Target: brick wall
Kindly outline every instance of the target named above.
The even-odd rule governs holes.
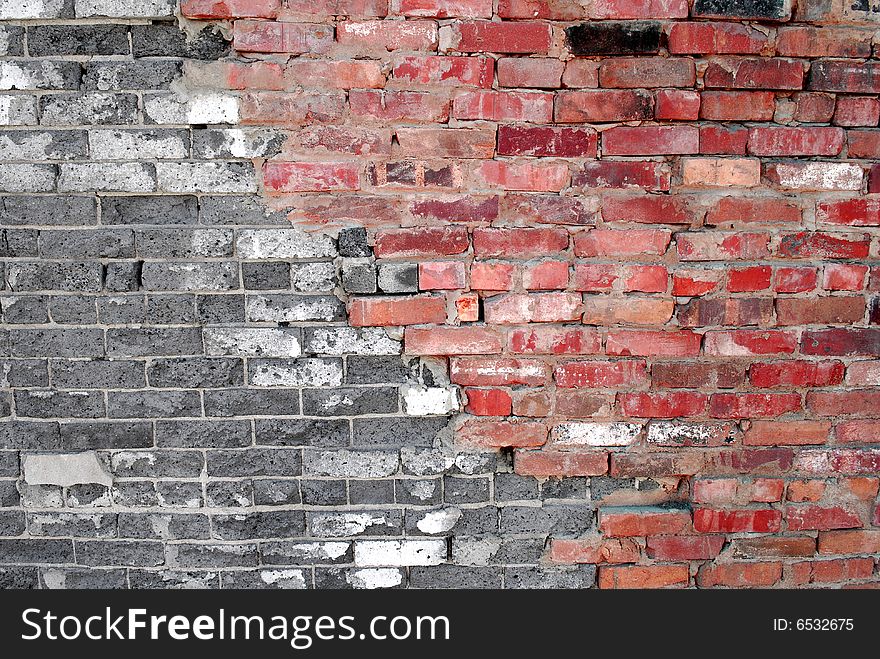
[[[880,584],[880,447],[880,164],[880,65],[875,56],[880,14],[872,3],[835,0],[182,0],[0,0],[0,558],[0,587],[508,587],[794,587]]]

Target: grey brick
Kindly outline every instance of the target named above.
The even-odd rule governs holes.
[[[433,446],[435,436],[448,425],[448,418],[421,418],[399,417],[390,418],[354,419],[353,424],[353,445],[358,446],[370,446],[374,447],[387,446]]]
[[[241,359],[209,357],[193,357],[191,358],[175,358],[157,359],[148,366],[147,371],[150,386],[161,388],[197,388],[234,386],[243,384],[243,365]]]
[[[225,448],[249,446],[252,442],[251,427],[250,421],[215,421],[160,421],[156,423],[156,443],[159,447],[182,448]]]
[[[10,296],[0,298],[0,308],[4,322],[12,324],[21,324],[28,323],[33,324],[46,323],[48,319],[48,298],[44,296]]]
[[[131,25],[132,46],[134,57],[179,57],[208,60],[218,60],[229,52],[229,43],[215,26],[210,26],[199,31],[194,38],[190,38],[187,33],[179,29],[176,24],[155,23],[151,25]]]
[[[56,357],[99,357],[104,355],[104,332],[99,329],[71,328],[67,329],[44,329],[21,329],[10,332],[10,336],[12,343],[12,355],[19,357],[39,357],[51,354]]]
[[[440,503],[443,499],[442,482],[439,478],[417,479],[399,479],[395,480],[395,499],[397,503],[411,505],[431,505]]]
[[[213,355],[222,355],[276,357],[298,357],[301,352],[301,332],[299,328],[217,327],[219,328],[205,328],[203,334],[207,353]]]
[[[60,430],[58,424],[53,422],[42,422],[20,421],[15,420],[0,423],[0,449],[50,450],[60,448],[61,444]]]
[[[158,188],[163,191],[175,193],[241,193],[258,191],[253,163],[234,162],[159,162],[156,167],[158,179]]]
[[[170,84],[182,74],[182,63],[178,60],[152,60],[150,61],[91,61],[84,64],[85,73],[82,79],[82,88],[86,90],[112,91],[123,90],[151,90],[168,89]]]
[[[197,478],[202,473],[205,461],[201,452],[191,451],[157,450],[159,451],[126,451],[114,452],[111,456],[111,468],[114,475],[118,478],[161,478],[165,477],[188,478]]]
[[[0,125],[5,126],[32,126],[38,124],[38,104],[36,96],[16,94],[0,94]]]
[[[339,386],[342,380],[342,360],[337,358],[303,358],[299,359],[252,359],[248,365],[249,384],[256,386],[267,387],[328,386],[332,387]]]
[[[343,416],[373,414],[385,414],[397,412],[399,407],[397,389],[385,387],[355,388],[335,387],[331,389],[304,389],[302,395],[304,414],[315,416]]]
[[[245,300],[244,295],[200,295],[196,297],[198,320],[203,324],[218,324],[243,323],[245,319]]]
[[[285,569],[237,570],[226,570],[221,573],[222,589],[273,589],[296,590],[308,589],[312,587],[312,570],[308,568]]]
[[[456,524],[456,534],[461,535],[479,535],[494,534],[498,532],[499,524],[498,509],[493,506],[486,506],[479,508],[468,508],[462,509],[462,516]]]
[[[253,322],[289,322],[336,321],[345,319],[345,308],[341,300],[333,296],[315,296],[280,294],[266,294],[264,295],[248,295],[246,312],[248,321]]]
[[[332,292],[336,285],[337,279],[336,266],[331,262],[313,262],[311,263],[296,263],[290,264],[292,288],[300,292]]]
[[[142,262],[134,261],[126,261],[124,262],[112,262],[107,264],[105,268],[105,289],[110,292],[130,292],[140,290],[142,282]]]
[[[147,295],[146,304],[146,322],[153,324],[195,324],[197,320],[195,305],[195,297],[191,295],[159,295]]]
[[[99,321],[104,324],[140,324],[147,323],[145,295],[135,295],[125,296],[121,295],[109,296],[105,295],[97,298],[96,302]]]
[[[159,570],[150,570],[130,569],[129,574],[129,581],[131,589],[199,589],[220,588],[219,573],[215,571],[173,571],[165,569]]]
[[[206,483],[206,506],[222,508],[247,508],[253,506],[253,485],[251,480],[243,480],[239,481],[218,481]]]
[[[155,165],[149,163],[134,162],[130,163],[61,163],[58,181],[58,192],[150,192],[156,189],[156,178]]]
[[[353,558],[351,543],[346,541],[310,542],[282,541],[284,542],[269,542],[261,543],[260,547],[263,564],[270,565],[325,565],[352,562]]]
[[[109,196],[101,198],[102,222],[109,225],[127,224],[164,225],[194,224],[198,222],[198,215],[199,209],[196,197],[186,196],[160,195],[162,196],[131,196],[119,197]]]
[[[30,161],[82,159],[88,157],[89,149],[87,134],[83,131],[66,130],[40,131],[19,130],[0,132],[0,159],[7,161],[22,160]]]
[[[33,257],[38,255],[38,231],[30,229],[0,229],[0,256],[5,257]]]
[[[36,568],[30,567],[12,567],[0,568],[0,589],[9,590],[9,589],[22,590],[36,589],[39,585],[38,572]]]
[[[60,230],[46,230],[40,232],[40,250],[43,257],[50,258],[67,258],[80,259],[103,258],[123,258],[135,256],[134,233],[129,229],[103,229],[97,230],[87,229],[78,231]]]
[[[53,512],[36,512],[28,514],[27,526],[29,534],[36,536],[51,536],[55,537],[66,536],[102,538],[111,538],[116,536],[117,515],[113,513],[101,513],[97,512],[81,513]]]
[[[504,568],[504,587],[510,589],[577,589],[590,588],[595,584],[596,572],[596,565],[579,565],[574,567],[556,568],[537,566],[528,566],[508,567]]]
[[[361,227],[342,228],[338,235],[338,243],[339,255],[345,257],[367,257],[372,256],[372,251],[368,244],[366,228]]]
[[[86,422],[81,423],[63,423],[60,428],[61,436],[61,444],[63,448],[76,450],[95,449],[113,449],[148,448],[153,446],[153,432],[151,423],[139,422]]]
[[[188,568],[251,567],[258,565],[259,559],[256,544],[183,544],[166,545],[167,565]]]
[[[132,130],[108,129],[106,130],[91,130],[88,134],[89,151],[93,159],[104,160],[180,159],[189,156],[189,134],[186,130],[160,129]]]
[[[493,557],[493,563],[508,564],[539,563],[545,552],[545,538],[502,538],[500,547]]]
[[[0,164],[0,192],[18,193],[27,192],[51,192],[55,191],[56,171],[56,166],[47,164],[20,164]]]
[[[164,554],[162,542],[105,541],[76,541],[77,564],[95,566],[119,566],[152,567],[164,564]]]
[[[582,500],[586,499],[588,492],[588,479],[578,477],[576,478],[551,478],[542,482],[541,489],[541,495],[542,499],[557,499]]]
[[[582,535],[591,529],[594,523],[594,512],[589,506],[545,506],[541,508],[514,506],[509,506],[501,509],[501,528],[503,533],[514,533],[551,534],[555,537],[574,537]]]
[[[19,390],[14,392],[17,414],[22,417],[51,418],[99,418],[105,415],[103,393],[98,391],[75,391],[71,392],[47,390]]]
[[[46,360],[23,359],[0,359],[0,386],[13,387],[48,387],[48,365]]]
[[[25,515],[23,511],[9,510],[0,509],[0,536],[7,537],[21,536],[25,530]]]
[[[69,590],[86,589],[90,590],[105,589],[127,589],[127,571],[123,569],[58,568],[44,568],[39,572],[40,587],[44,589],[64,589]]]
[[[144,481],[132,481],[130,482],[119,482],[115,484],[111,492],[114,504],[126,508],[152,508],[158,506],[158,498],[154,482]]]
[[[406,293],[418,291],[418,265],[414,263],[380,263],[378,269],[378,286],[384,293]]]
[[[26,563],[31,564],[51,564],[72,563],[74,555],[73,550],[73,542],[69,540],[27,539],[0,540],[0,564]]]
[[[172,258],[188,258],[199,257],[217,258],[233,256],[233,231],[224,229],[154,229],[137,231],[136,237],[138,254],[142,257],[167,259]]]
[[[206,416],[250,416],[261,415],[266,416],[299,414],[299,390],[267,389],[222,389],[204,392],[204,404]],[[257,435],[257,444],[261,443],[258,424]]]
[[[213,128],[193,130],[193,157],[204,159],[243,158],[268,158],[278,155],[284,142],[284,135],[279,131],[273,129],[259,128]]]
[[[447,503],[462,504],[484,502],[489,500],[490,486],[490,482],[488,478],[464,478],[446,475],[444,478],[444,499]]]
[[[398,355],[402,350],[401,342],[390,338],[384,328],[321,327],[307,327],[305,331],[305,351],[318,354],[337,355],[355,354],[363,356],[370,355]]]
[[[159,505],[164,508],[198,508],[202,507],[203,501],[202,484],[198,482],[180,481],[161,481],[157,483],[157,493],[159,500]]]
[[[208,451],[207,456],[207,472],[209,476],[226,477],[287,476],[299,476],[302,472],[302,457],[300,449],[270,449],[254,448],[256,449]]]
[[[377,289],[377,276],[375,263],[370,259],[366,259],[344,258],[342,266],[342,284],[345,291],[352,293],[358,293],[369,294],[376,293]]]
[[[75,62],[39,60],[41,61],[0,61],[0,89],[7,90],[15,89],[22,90],[71,90],[79,88],[81,71],[80,65]]]
[[[71,324],[75,325],[96,324],[97,320],[97,298],[93,296],[73,295],[62,295],[60,296],[52,296],[49,301],[49,311],[53,322],[61,324]]]
[[[237,289],[241,287],[239,279],[238,264],[234,262],[167,263],[150,262],[143,264],[142,273],[142,281],[144,290],[161,291],[219,291]]]
[[[348,590],[356,588],[371,588],[375,582],[373,568],[357,569],[344,567],[314,567],[316,588],[331,590],[343,589]],[[401,588],[405,584],[406,576],[403,568],[380,568],[385,579],[382,580],[382,588]]]
[[[110,489],[106,486],[98,484],[86,483],[73,485],[67,488],[66,506],[76,508],[99,508],[111,506],[112,500]]]
[[[132,357],[178,355],[197,355],[203,352],[202,348],[201,331],[197,328],[122,328],[107,330],[107,356],[128,356]]]
[[[7,417],[11,416],[11,411],[12,392],[4,392],[0,394],[0,417]]]
[[[67,55],[125,55],[129,53],[128,27],[124,25],[37,25],[28,28],[28,45],[29,55],[37,57]]]
[[[121,125],[138,123],[138,99],[135,94],[100,92],[85,92],[83,93],[67,93],[44,96],[40,98],[40,121],[42,125],[58,126],[97,125]]]
[[[299,486],[299,480],[291,479],[261,479],[253,481],[254,495],[254,504],[260,506],[291,505],[296,505],[301,503],[301,496]]]
[[[411,568],[410,573],[409,585],[413,588],[440,589],[486,588],[500,588],[502,583],[501,567],[478,567],[443,564],[434,566],[416,566]]]
[[[342,480],[315,480],[303,479],[300,484],[303,503],[307,505],[322,506],[332,506],[343,505],[347,503],[346,481]]]
[[[198,392],[194,391],[126,391],[120,392],[114,391],[108,392],[107,413],[110,418],[138,418],[142,419],[172,417],[186,417],[201,416],[201,404]]]
[[[90,360],[86,361],[56,360],[51,360],[52,384],[58,388],[93,388],[97,389],[118,388],[137,388],[146,386],[144,374],[144,366],[142,362],[122,360]]]
[[[20,56],[24,54],[23,44],[24,28],[20,26],[6,25],[0,27],[0,55],[9,56]]]
[[[200,513],[195,514],[173,513],[161,512],[163,513],[120,513],[118,522],[120,538],[176,540],[187,539],[197,540],[209,538],[209,521],[208,516]]]
[[[391,479],[385,479],[381,480],[349,480],[349,500],[352,505],[376,505],[389,504],[394,502],[394,491],[395,481]]]
[[[95,225],[97,221],[96,203],[94,197],[77,197],[65,195],[63,196],[0,196],[0,223],[7,225],[61,225],[76,226]]]
[[[241,514],[223,515],[212,515],[213,538],[224,540],[237,540],[282,538],[302,536],[305,532],[305,520],[303,511],[267,511]]]
[[[19,456],[17,451],[4,450],[0,452],[0,476],[5,477],[18,477],[20,472],[19,460]]]
[[[199,208],[200,223],[208,225],[288,225],[286,212],[269,210],[257,196],[205,196],[200,199]]]
[[[18,485],[22,501],[22,506],[26,508],[60,508],[64,506],[63,488],[59,486],[45,485],[30,485],[21,480]]]
[[[255,436],[257,445],[280,446],[296,446],[326,448],[349,446],[350,440],[350,429],[349,422],[344,419],[256,419],[255,424]]]
[[[347,360],[346,383],[351,384],[405,383],[414,373],[413,367],[404,362],[400,357],[372,357],[350,356]]]
[[[277,262],[267,263],[247,263],[242,263],[242,276],[245,289],[254,290],[279,290],[290,289],[291,283],[290,264]]]
[[[510,501],[537,500],[539,496],[538,488],[539,482],[533,477],[509,473],[500,473],[495,476],[494,487],[495,496],[496,500],[505,502]]]
[[[48,291],[97,292],[101,290],[103,273],[100,263],[94,262],[22,262],[8,263],[6,276],[9,288],[15,291]]]
[[[401,510],[371,510],[369,511],[330,512],[316,512],[310,511],[306,512],[307,526],[311,536],[321,538],[335,538],[359,536],[387,536],[400,535],[402,531]]]

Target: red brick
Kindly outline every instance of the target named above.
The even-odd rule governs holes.
[[[557,366],[554,372],[554,378],[558,387],[570,388],[575,387],[598,388],[635,387],[647,384],[648,380],[646,362],[642,360],[620,360],[618,361],[591,361],[569,362]]]
[[[595,476],[605,475],[608,469],[608,454],[603,452],[564,452],[542,451],[517,451],[514,460],[514,469],[517,474],[542,478],[546,477]]]
[[[880,199],[854,198],[836,200],[820,201],[816,204],[816,218],[819,223],[838,225],[863,226],[880,226]]]
[[[606,342],[606,351],[608,355],[627,356],[661,356],[676,357],[695,356],[699,354],[701,339],[701,335],[688,331],[665,331],[609,330]]]
[[[681,561],[714,559],[720,553],[725,541],[724,536],[658,536],[647,538],[647,553],[650,558],[660,561]]]
[[[466,286],[465,264],[461,262],[424,262],[419,264],[419,290],[460,289]]]
[[[578,257],[635,256],[646,254],[661,255],[665,253],[671,238],[671,232],[667,230],[644,230],[640,229],[628,230],[595,229],[590,231],[576,234],[574,238],[574,251]]]
[[[684,233],[677,236],[677,246],[679,258],[683,261],[722,261],[738,259],[751,260],[756,260],[769,256],[769,235],[761,233],[736,233],[728,234],[717,232],[702,232],[698,233]]]
[[[734,388],[741,384],[744,378],[744,367],[729,363],[657,362],[651,366],[651,381],[654,388],[714,389],[719,388],[725,389]]]
[[[557,94],[555,109],[555,120],[560,123],[593,123],[650,120],[653,115],[653,97],[649,92],[638,90],[598,90],[594,91],[562,91]]]
[[[788,529],[793,531],[812,530],[824,531],[838,529],[858,528],[863,525],[857,514],[838,506],[832,507],[825,507],[804,505],[802,506],[787,506],[785,513]]]
[[[397,61],[393,69],[393,79],[414,83],[432,85],[473,86],[484,88],[492,87],[494,62],[491,58],[485,57],[414,56],[406,56]]]
[[[859,416],[874,416],[877,406],[880,402],[880,391],[868,390],[852,390],[837,392],[810,392],[807,396],[807,403],[809,408],[813,413],[824,416],[852,415]]]
[[[284,5],[288,13],[300,15],[337,16],[335,15],[358,17],[383,17],[387,15],[388,5],[387,0],[323,0],[319,4],[312,0],[284,0]]]
[[[864,235],[849,235],[845,236],[816,232],[799,232],[782,234],[778,249],[779,256],[790,258],[858,259],[867,257],[870,243]]]
[[[793,481],[789,483],[786,497],[788,501],[799,502],[815,502],[821,500],[826,488],[825,482],[820,480],[802,480],[800,481]]]
[[[605,536],[616,537],[641,537],[653,535],[686,533],[691,528],[691,516],[688,511],[680,509],[667,509],[650,507],[640,508],[636,507],[616,508],[601,508],[599,515],[599,529]]]
[[[474,53],[479,52],[531,54],[532,53],[547,53],[550,47],[552,34],[550,24],[543,22],[529,22],[525,21],[515,22],[474,21],[457,23],[452,25],[451,49],[460,52]]]
[[[701,97],[698,92],[689,90],[664,89],[658,91],[655,95],[655,118],[659,121],[696,121],[700,117]]]
[[[350,90],[349,95],[349,106],[353,116],[384,121],[402,121],[416,123],[445,123],[449,117],[450,101],[444,95],[430,92],[394,90]]]
[[[578,354],[599,354],[601,350],[601,337],[596,330],[565,327],[561,328],[549,327],[533,327],[528,329],[514,330],[510,333],[510,352],[524,354],[553,354],[557,355]]]
[[[686,565],[643,565],[621,566],[599,566],[599,589],[631,589],[676,587],[681,588],[686,587],[689,583],[689,569]]]
[[[861,131],[850,130],[847,133],[849,148],[848,146],[848,155],[853,158],[868,158],[875,159],[880,158],[880,131],[875,131],[859,130]]]
[[[880,100],[869,97],[838,97],[833,121],[836,126],[853,127],[876,127],[880,118]]]
[[[665,266],[657,266],[645,265],[643,266],[629,266],[623,272],[623,288],[625,292],[631,292],[635,291],[649,293],[658,293],[667,292],[669,275]]]
[[[744,588],[767,587],[775,584],[782,578],[782,562],[766,562],[764,563],[749,563],[707,564],[702,567],[697,576],[697,583],[702,587],[709,587],[722,586],[738,588]]]
[[[794,119],[800,122],[809,123],[830,123],[835,109],[836,100],[834,95],[821,93],[809,92],[803,92],[792,96],[796,104]]]
[[[523,279],[523,287],[527,290],[559,290],[567,288],[569,280],[569,266],[568,262],[562,261],[548,261],[524,267],[522,275]]]
[[[710,325],[725,325],[732,326],[755,325],[767,325],[772,323],[773,311],[772,299],[767,298],[712,298],[708,299],[697,299],[678,305],[677,316],[678,324],[683,327],[700,327]]]
[[[820,60],[812,62],[809,83],[810,90],[864,94],[875,94],[880,93],[880,82],[878,82],[878,70],[880,70],[880,64],[873,62],[865,62],[838,60]]]
[[[514,266],[509,264],[497,263],[480,263],[476,262],[472,264],[470,272],[471,280],[470,278],[471,287],[476,290],[495,291],[501,291],[510,290],[513,286],[512,281]]]
[[[876,329],[848,328],[835,328],[822,330],[807,330],[802,334],[801,349],[804,354],[829,356],[847,356],[858,355],[875,356],[880,355],[880,330]]]
[[[469,359],[463,358],[451,360],[450,378],[452,382],[458,384],[466,386],[490,386],[523,385],[538,386],[547,383],[550,378],[551,368],[546,362],[535,359],[491,358]]]
[[[685,196],[671,196],[645,195],[621,197],[611,195],[603,197],[602,214],[606,222],[633,222],[647,224],[665,224],[669,225],[690,224],[698,224],[702,219],[700,211],[692,198]]]
[[[829,324],[858,322],[863,318],[865,311],[864,299],[860,297],[839,297],[835,296],[806,299],[798,298],[781,299],[777,300],[777,325]]]
[[[670,186],[670,174],[668,165],[654,161],[616,161],[603,160],[585,163],[583,169],[573,176],[572,185],[577,187],[592,188],[640,188],[652,191],[668,191]]]
[[[772,273],[772,267],[768,266],[752,266],[745,268],[731,270],[728,275],[727,290],[731,292],[749,292],[760,291],[769,289]]]
[[[790,412],[796,412],[802,410],[800,394],[792,393],[765,394],[751,393],[735,394],[731,393],[712,394],[710,404],[709,415],[713,418],[774,418]]]
[[[836,531],[820,532],[818,550],[819,554],[880,554],[880,529],[876,530]]]
[[[456,255],[467,251],[469,247],[469,237],[466,227],[438,227],[436,228],[417,228],[381,231],[376,234],[374,251],[377,258],[402,258],[444,256]]]
[[[865,579],[873,576],[874,561],[870,558],[855,558],[851,559],[808,561],[792,564],[791,569],[791,581],[796,585],[802,585],[812,583],[829,583],[847,581],[855,579]]]
[[[295,59],[287,64],[285,70],[285,77],[291,87],[303,87],[316,88],[327,87],[335,89],[370,88],[382,88],[385,84],[385,76],[378,62],[365,60],[343,61],[326,61]]]
[[[808,445],[824,444],[828,439],[831,429],[831,422],[819,421],[789,421],[779,422],[754,420],[745,433],[743,440],[745,445],[770,446]]]
[[[567,163],[546,163],[527,161],[518,162],[498,161],[482,161],[474,172],[475,183],[480,187],[499,188],[506,190],[527,191],[544,191],[557,192],[568,186],[570,181],[570,174]]]
[[[479,318],[479,296],[475,293],[460,294],[454,301],[456,309],[456,316],[455,320],[459,322],[476,322]]]
[[[880,421],[874,420],[853,420],[839,423],[836,428],[836,439],[837,443],[875,443],[880,441]]]
[[[695,126],[651,126],[633,127],[619,126],[602,132],[602,148],[603,156],[698,154],[700,150],[699,141],[699,129]]]
[[[706,295],[719,287],[725,271],[720,270],[705,270],[679,269],[674,272],[672,294],[676,296],[682,296],[686,297]]]
[[[668,87],[694,87],[696,80],[694,60],[687,58],[657,58],[619,58],[602,60],[599,71],[600,85],[605,88],[645,88]]]
[[[865,289],[865,279],[868,272],[868,266],[848,264],[827,264],[823,270],[822,288],[831,291],[860,291]]]
[[[505,194],[500,201],[501,213],[506,220],[519,223],[541,225],[571,225],[576,226],[593,225],[597,222],[599,200],[585,196],[560,196],[556,194]]]
[[[677,54],[759,54],[767,44],[767,37],[759,31],[748,26],[734,23],[686,22],[672,24],[668,39],[668,48],[670,53]]]
[[[223,76],[229,89],[241,89],[278,91],[285,89],[284,68],[278,64],[267,62],[251,62],[247,63],[235,62],[224,62],[220,63],[223,68]]]
[[[463,92],[454,98],[453,113],[456,119],[481,119],[491,121],[517,121],[535,123],[548,123],[552,121],[553,103],[553,94],[546,92],[512,91],[485,91]]]
[[[776,269],[775,286],[775,291],[782,293],[796,293],[812,291],[816,288],[817,282],[817,272],[815,268],[803,267],[780,267]]]
[[[701,96],[701,105],[700,116],[704,119],[719,121],[772,121],[775,113],[775,94],[771,92],[752,92],[736,91],[728,92],[706,91]]]
[[[551,397],[548,393],[543,390],[519,390],[513,392],[513,414],[517,416],[532,418],[542,418],[550,415],[553,404]]]
[[[426,297],[372,297],[368,298],[356,298],[349,303],[349,321],[352,326],[397,326],[430,323],[444,323],[446,319],[446,306],[444,298]]]
[[[268,162],[264,166],[264,179],[267,190],[274,192],[320,191],[356,190],[360,188],[359,179],[359,167],[357,163]]]
[[[842,384],[844,373],[844,365],[841,361],[829,360],[823,361],[787,360],[781,361],[753,364],[749,370],[749,378],[752,385],[760,388],[783,387],[824,387]]]
[[[575,58],[566,62],[565,69],[562,79],[562,86],[568,88],[596,88],[599,86],[598,75],[600,64],[598,61],[589,60],[581,58]]]
[[[565,67],[565,63],[557,59],[549,58],[517,58],[505,57],[497,61],[497,72],[499,85],[503,87],[524,88],[544,88],[555,89],[560,87],[562,77]]]
[[[631,0],[594,0],[588,14],[588,18],[605,19],[635,19],[688,18],[688,5],[687,0],[640,0],[635,2]]]
[[[637,298],[633,297],[616,298],[605,296],[595,296],[589,295],[584,297],[584,310],[583,323],[602,326],[617,325],[663,325],[671,319],[675,306],[673,300],[648,297]]]
[[[635,541],[625,538],[605,538],[598,535],[575,539],[551,538],[548,558],[552,563],[567,564],[609,564],[632,563],[638,562],[640,555],[640,549]]]
[[[467,389],[466,392],[468,402],[465,411],[471,414],[482,416],[510,416],[512,409],[512,400],[510,394],[506,391],[498,389]]]
[[[871,32],[862,30],[829,26],[816,27],[810,26],[781,27],[777,35],[776,50],[779,55],[790,57],[838,57],[867,58],[871,57]]]
[[[860,386],[880,386],[880,360],[872,360],[868,361],[858,361],[850,363],[846,370],[846,384]]]
[[[503,125],[498,127],[498,154],[503,155],[572,157],[584,157],[595,158],[597,154],[598,137],[596,131],[590,128],[544,127],[536,127]]]
[[[724,478],[720,479],[701,479],[695,480],[692,486],[692,501],[699,503],[719,504],[721,505],[735,503],[774,503],[781,500],[784,489],[784,481],[777,479],[758,478],[751,482],[744,482],[735,478]]]
[[[481,327],[443,327],[419,328],[407,327],[405,333],[405,350],[407,354],[418,355],[458,355],[497,354],[502,352],[503,342],[501,335],[493,329]]]
[[[459,445],[489,449],[511,447],[541,447],[546,441],[548,433],[547,427],[543,423],[531,422],[492,421],[472,419],[464,422],[458,429],[456,433],[456,440]]]
[[[624,415],[639,418],[669,418],[699,416],[705,411],[709,396],[705,394],[688,392],[676,392],[660,393],[643,392],[637,393],[617,394],[620,408]]]
[[[757,537],[737,538],[732,542],[735,557],[756,558],[797,557],[814,556],[816,549],[816,539],[811,537],[804,537],[790,536],[786,537],[761,536]]]
[[[803,89],[804,65],[801,61],[778,58],[729,58],[710,61],[704,76],[705,88],[795,90]]]
[[[390,0],[390,13],[407,16],[421,16],[438,18],[461,17],[467,18],[478,17],[488,17],[492,15],[493,6],[491,0]]]
[[[325,53],[334,45],[334,35],[332,27],[315,24],[310,24],[252,21],[237,20],[234,25],[234,35],[233,42],[235,50],[243,52],[280,53],[302,54],[311,53]]]
[[[496,257],[519,258],[528,258],[538,256],[554,256],[567,250],[569,242],[569,235],[567,231],[559,229],[543,228],[523,228],[501,229],[492,228],[482,229],[477,228],[473,231],[474,247],[474,254],[479,258]]]
[[[701,533],[777,533],[781,527],[782,513],[777,510],[767,508],[761,509],[750,509],[728,510],[705,508],[694,508],[693,521],[694,529]]]
[[[799,206],[787,198],[782,197],[772,198],[722,197],[707,214],[706,224],[715,226],[725,224],[754,223],[792,223],[799,224],[802,220],[802,212]]]
[[[496,141],[495,131],[490,129],[468,129],[417,127],[395,128],[396,143],[392,145],[394,155],[400,156],[418,157],[428,153],[437,158],[493,158]]]
[[[391,130],[379,128],[366,128],[318,125],[305,127],[298,133],[298,143],[288,145],[292,152],[306,154],[325,153],[343,153],[359,155],[391,155]]]
[[[380,20],[378,21],[340,21],[336,27],[336,39],[340,45],[357,47],[364,50],[386,51],[403,50],[432,50],[436,48],[438,37],[438,27],[434,21],[390,21]]]
[[[660,478],[672,476],[690,476],[698,473],[705,468],[705,457],[700,453],[692,453],[678,452],[674,454],[668,453],[613,453],[611,457],[611,464],[610,475],[617,478]]]
[[[533,322],[562,322],[576,320],[581,316],[581,294],[549,292],[548,293],[514,294],[493,297],[485,300],[484,305],[484,312],[487,323],[504,325],[511,324],[523,324]]]
[[[341,91],[334,94],[310,92],[260,92],[244,94],[241,99],[241,124],[264,124],[284,126],[287,130],[294,126],[337,122],[341,117],[344,109],[344,98]]]
[[[770,127],[768,128],[754,128],[750,130],[749,143],[749,152],[754,155],[765,156],[834,156],[840,154],[845,142],[845,132],[839,128],[828,128],[818,127],[802,128]]]
[[[180,9],[183,16],[192,19],[260,18],[275,18],[281,7],[281,0],[182,0]]]
[[[700,130],[700,148],[702,154],[713,154],[744,155],[747,149],[748,135],[748,129],[741,127],[729,127],[722,125],[701,125]]]

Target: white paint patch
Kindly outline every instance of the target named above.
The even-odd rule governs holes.
[[[462,516],[461,510],[457,508],[448,508],[442,510],[432,511],[425,514],[416,524],[417,528],[424,533],[434,535],[449,532]]]
[[[98,484],[110,486],[114,483],[112,477],[98,460],[96,452],[90,451],[81,453],[61,454],[32,454],[23,456],[23,470],[25,482],[31,485],[56,485],[64,487],[68,487],[79,484]]]
[[[425,566],[438,565],[444,563],[446,558],[446,541],[441,539],[434,540],[393,540],[389,541],[377,540],[355,541],[354,554],[355,565],[362,566]]]
[[[366,569],[355,570],[346,574],[346,581],[355,588],[362,589],[368,589],[391,588],[401,585],[403,580],[403,576],[400,570],[392,568],[364,568]]]
[[[456,388],[452,387],[441,388],[437,387],[427,387],[419,385],[403,385],[400,390],[404,401],[404,408],[407,415],[414,416],[446,415],[459,410],[458,392]]]
[[[260,574],[261,579],[265,584],[274,585],[282,581],[285,588],[296,589],[306,589],[306,584],[303,570],[289,569],[287,570],[263,570]]]
[[[554,428],[551,435],[553,444],[564,446],[590,446],[594,447],[611,446],[627,446],[633,443],[640,433],[643,426],[637,424],[623,423],[572,422],[559,424]]]
[[[289,330],[282,328],[221,328],[204,328],[205,347],[208,355],[253,356],[278,357],[299,357],[302,352],[298,330]]]

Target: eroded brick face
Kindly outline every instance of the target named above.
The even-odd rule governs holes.
[[[877,585],[880,548],[880,288],[876,262],[880,221],[880,89],[874,41],[880,15],[870,3],[835,0],[598,0],[594,2],[511,0],[154,0],[0,3],[0,587],[553,587],[795,587]]]

